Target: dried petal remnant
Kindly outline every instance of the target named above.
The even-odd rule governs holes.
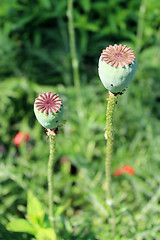
[[[110,45],[103,50],[101,54],[101,60],[103,60],[108,64],[111,66],[114,66],[116,68],[119,66],[121,66],[123,69],[125,65],[129,65],[135,60],[134,51],[130,49],[132,48],[126,46],[125,44],[123,47],[121,43],[120,45],[114,44],[114,46]]]
[[[56,95],[56,93],[52,93],[49,91],[48,93],[44,92],[43,94],[39,94],[39,97],[35,99],[35,104],[38,110],[43,113],[48,114],[48,113],[53,114],[53,112],[55,113],[59,110],[61,109],[62,103],[62,99],[59,98],[59,95]]]

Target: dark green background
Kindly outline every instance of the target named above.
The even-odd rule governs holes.
[[[67,15],[67,0],[62,0],[1,0],[0,5],[0,144],[1,148],[0,153],[0,220],[3,225],[16,218],[25,216],[26,192],[30,189],[43,203],[47,211],[47,179],[48,143],[44,130],[36,120],[33,111],[34,98],[45,91],[58,92],[63,99],[65,111],[64,116],[66,123],[61,129],[57,138],[57,148],[54,183],[55,189],[54,200],[57,206],[62,205],[69,199],[71,200],[70,206],[62,213],[62,217],[57,222],[59,235],[66,240],[97,240],[112,239],[110,225],[105,222],[105,209],[104,170],[105,148],[104,134],[106,103],[107,93],[98,77],[98,61],[101,51],[110,44],[120,43],[125,44],[133,49],[138,62],[137,71],[134,78],[125,94],[119,97],[115,113],[115,145],[112,166],[112,172],[125,164],[130,164],[135,170],[135,176],[123,175],[113,179],[112,189],[115,202],[117,229],[115,240],[158,240],[160,236],[160,142],[160,3],[156,0],[122,0],[86,0],[74,1],[74,20],[77,54],[79,62],[81,86],[81,94],[82,104],[76,93],[73,79],[69,41]],[[13,143],[14,136],[20,131],[30,133],[30,139],[28,143],[16,148]],[[12,239],[7,231],[5,237],[0,235],[0,239]],[[66,159],[66,166],[62,163]]]

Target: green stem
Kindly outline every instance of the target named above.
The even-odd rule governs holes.
[[[75,36],[73,20],[73,0],[68,0],[68,6],[67,13],[68,21],[69,37],[70,45],[71,57],[73,73],[74,85],[77,92],[78,97],[81,98],[80,87],[80,80],[79,69],[79,65],[77,57],[75,42]]]
[[[139,15],[137,27],[137,34],[136,49],[136,50],[137,55],[140,51],[143,43],[143,35],[144,29],[145,19],[145,15],[147,3],[147,0],[142,0],[141,3],[139,11]]]
[[[50,137],[49,135],[50,143],[50,154],[48,164],[48,191],[49,207],[49,218],[51,227],[54,228],[54,224],[53,209],[53,169],[55,161],[55,136],[51,135]]]
[[[115,217],[114,212],[112,207],[113,201],[111,191],[111,165],[113,149],[114,139],[113,119],[113,116],[115,107],[117,100],[117,95],[116,97],[113,93],[109,92],[109,97],[107,106],[106,119],[106,126],[105,131],[106,129],[105,136],[107,141],[106,152],[105,173],[106,171],[106,187],[107,191],[106,202],[110,210],[111,215],[112,219],[112,224],[113,232],[115,232]]]

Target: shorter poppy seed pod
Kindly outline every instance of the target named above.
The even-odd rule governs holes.
[[[63,108],[62,99],[59,98],[59,95],[54,94],[56,93],[51,93],[50,90],[48,93],[44,92],[43,94],[39,94],[39,97],[35,99],[34,107],[34,111],[37,119],[41,125],[45,128],[50,129],[54,129],[58,127],[62,122],[63,114]]]
[[[109,90],[110,92],[115,93],[119,93],[124,91],[128,86],[130,82],[133,78],[136,71],[137,63],[136,59],[134,55],[134,51],[129,48],[125,45],[123,47],[120,43],[120,45],[114,44],[114,46],[109,45],[109,47],[105,47],[107,48],[102,51],[99,61],[99,67],[98,69],[100,78],[105,88]]]

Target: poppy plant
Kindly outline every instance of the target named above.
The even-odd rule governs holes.
[[[99,76],[101,81],[104,86],[108,91],[108,100],[106,116],[105,138],[107,142],[106,149],[105,174],[106,172],[106,193],[107,191],[106,200],[107,205],[110,209],[110,213],[112,218],[112,224],[113,232],[115,232],[115,228],[116,224],[115,220],[114,211],[112,207],[114,201],[113,200],[111,192],[111,166],[113,150],[114,138],[113,118],[115,106],[119,95],[122,95],[129,85],[135,74],[137,66],[137,61],[135,55],[134,57],[134,52],[131,48],[121,44],[114,44],[114,46],[110,45],[103,50],[102,51],[99,59],[98,70]],[[121,175],[125,170],[123,169],[118,171],[115,175]]]
[[[50,154],[48,164],[48,193],[49,213],[49,218],[51,227],[54,229],[53,202],[53,171],[55,160],[55,138],[58,132],[58,128],[62,125],[63,111],[63,105],[62,100],[58,94],[49,92],[45,92],[41,94],[35,99],[34,106],[34,112],[37,119],[41,125],[45,128],[46,128],[47,134],[50,140]]]

